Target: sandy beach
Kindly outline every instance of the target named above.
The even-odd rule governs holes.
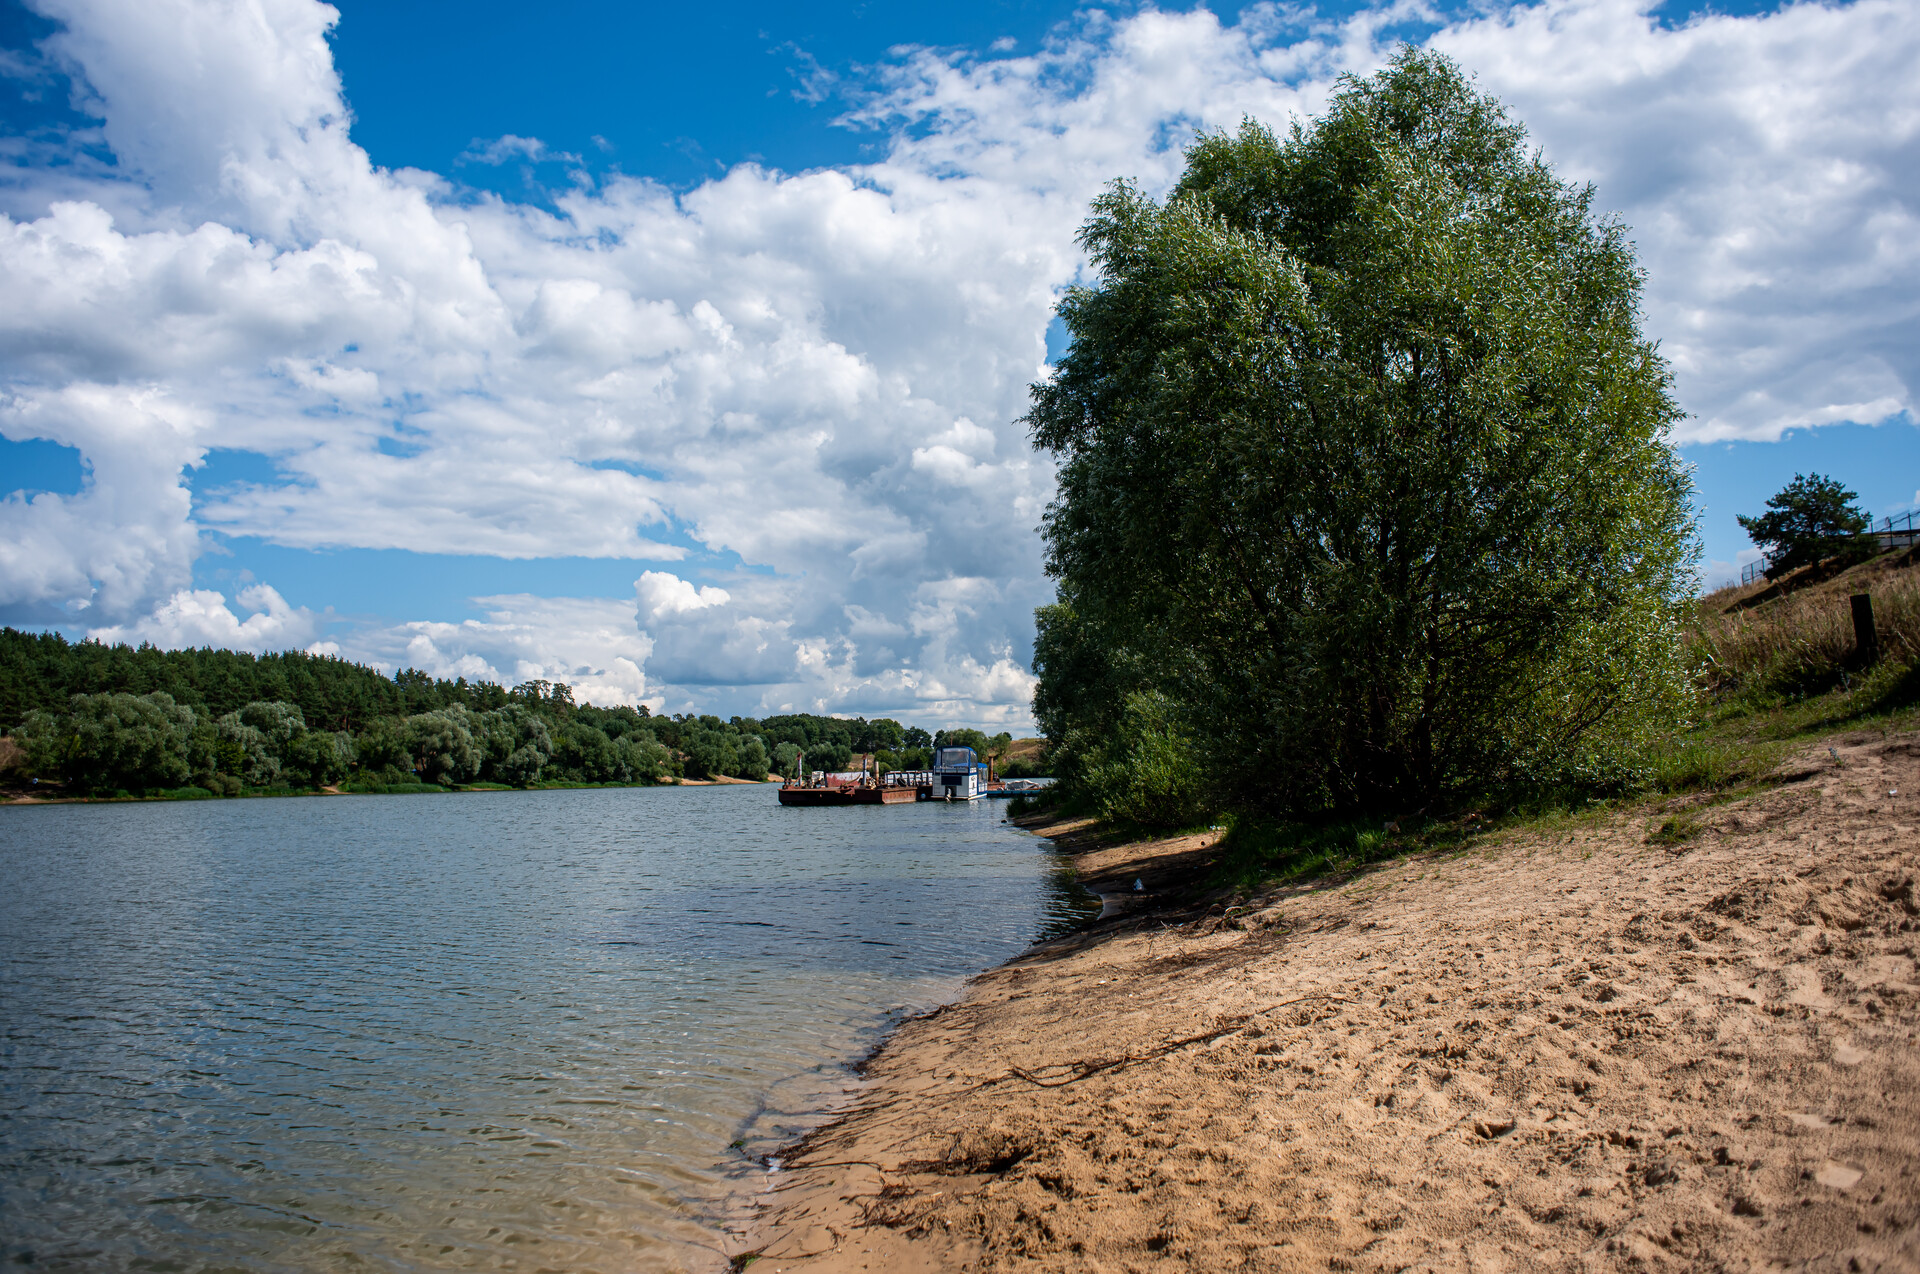
[[[1777,785],[1732,803],[1691,797],[1484,838],[1460,852],[1408,856],[1363,874],[1260,895],[1232,913],[1192,902],[1213,851],[1209,835],[1114,847],[1069,823],[1040,827],[1076,855],[1081,879],[1130,910],[977,977],[956,1004],[908,1023],[871,1060],[849,1107],[769,1173],[737,1250],[758,1271],[1498,1270],[1796,1268],[1839,1271],[1920,1270],[1920,974],[1917,970],[1920,736],[1860,733],[1805,751],[1785,764]],[[1670,818],[1691,819],[1698,835],[1673,845],[1652,833]]]

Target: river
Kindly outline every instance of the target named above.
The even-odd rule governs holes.
[[[901,1015],[953,996],[964,977],[1085,916],[1088,907],[1048,845],[1004,824],[1001,803],[785,810],[770,787],[725,786],[0,808],[0,1259],[52,1270],[708,1270],[720,1268],[717,1203],[849,1081],[847,1067]]]

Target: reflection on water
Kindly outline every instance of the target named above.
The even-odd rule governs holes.
[[[1042,843],[1006,826],[993,804],[785,810],[767,787],[717,787],[0,809],[0,1257],[52,1269],[709,1269],[721,1264],[701,1215],[733,1157],[778,1138],[894,1016],[951,995],[960,978],[1087,914],[1087,902]]]

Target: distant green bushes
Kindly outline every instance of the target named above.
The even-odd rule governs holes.
[[[190,799],[338,786],[354,792],[438,791],[453,787],[626,784],[724,776],[763,780],[776,768],[845,769],[855,753],[872,753],[893,769],[925,766],[937,736],[895,721],[789,714],[760,720],[699,715],[655,717],[645,708],[575,703],[570,686],[535,680],[510,689],[489,683],[436,679],[410,668],[389,679],[375,669],[324,656],[113,646],[0,628],[0,782],[53,781],[76,793],[165,795]]]
[[[220,796],[279,787],[312,790],[356,778],[360,789],[439,787],[485,783],[524,788],[545,780],[599,783],[653,783],[676,772],[674,755],[649,729],[622,729],[616,734],[573,717],[551,718],[524,701],[477,713],[458,703],[427,712],[374,720],[360,733],[310,729],[299,707],[282,701],[259,701],[216,717],[205,716],[158,691],[138,696],[126,692],[73,695],[65,712],[34,710],[15,734],[30,772],[84,792],[166,792],[189,785]]]

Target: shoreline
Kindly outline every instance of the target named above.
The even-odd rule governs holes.
[[[1918,904],[1920,736],[1859,733],[1797,752],[1772,786],[1727,802],[1685,796],[1532,827],[1262,893],[1244,910],[1183,908],[1210,865],[1213,834],[1125,844],[1103,841],[1086,821],[1021,821],[1076,857],[1082,885],[1128,909],[972,977],[957,1001],[901,1024],[858,1068],[862,1084],[766,1176],[733,1254],[735,1268],[838,1274],[843,1271],[1668,1267],[1813,1261],[1832,1270],[1920,1267],[1920,908]],[[1674,813],[1700,822],[1698,838],[1670,847],[1653,834]]]
[[[0,795],[0,806],[25,806],[87,804],[180,802],[247,799],[277,799],[293,797],[407,795],[430,795],[642,788],[685,786],[762,785],[780,782],[777,778],[758,780],[722,776],[704,780],[678,778],[657,782],[602,783],[574,782],[539,784],[518,788],[503,784],[441,786],[432,784],[391,784],[383,791],[355,791],[336,784],[316,789],[264,789],[248,790],[228,796],[205,789],[196,789],[197,795],[151,794],[115,796],[81,795],[38,796],[29,792]]]

